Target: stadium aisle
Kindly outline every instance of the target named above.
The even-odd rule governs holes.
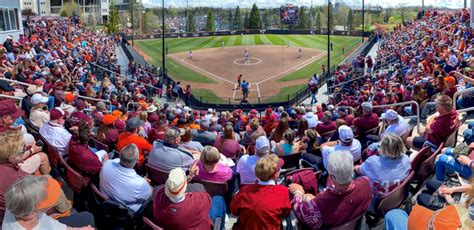
[[[128,59],[122,47],[117,45],[116,52],[118,63],[120,65],[121,69],[121,75],[128,76]]]

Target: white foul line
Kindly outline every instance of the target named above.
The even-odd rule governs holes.
[[[259,84],[272,79],[280,76],[290,71],[297,70],[301,67],[305,66],[309,63],[316,59],[318,59],[323,56],[327,52],[323,52],[318,55],[311,58],[305,61],[304,62],[297,65],[284,71],[267,78],[257,83],[258,84]]]
[[[259,87],[259,83],[255,83],[257,87],[258,97],[259,99],[261,97]]]
[[[234,83],[233,91],[233,95],[232,98],[235,99],[235,95],[237,88],[237,84]]]

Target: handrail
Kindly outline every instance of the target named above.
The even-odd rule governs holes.
[[[455,92],[455,94],[453,96],[453,108],[456,110],[457,105],[456,100],[457,102],[457,98],[458,96],[468,92],[474,91],[474,87],[472,87],[459,91]]]
[[[394,106],[407,105],[415,104],[416,106],[417,111],[416,115],[417,121],[417,131],[420,132],[420,107],[418,103],[419,102],[413,101],[408,101],[404,102],[401,102],[392,104],[382,105],[374,105],[373,108],[382,108]]]
[[[8,82],[14,83],[20,85],[26,86],[28,87],[32,85],[33,84],[30,84],[18,81],[5,78],[0,78],[0,80],[2,80]]]
[[[23,98],[19,97],[6,95],[4,94],[0,94],[0,98],[5,98],[12,99],[20,101],[20,105],[21,105]]]
[[[80,96],[76,96],[79,98],[83,98],[82,99],[94,101],[108,103],[109,105],[109,110],[111,113],[112,109],[112,102],[109,100],[100,99],[88,97],[79,95]]]

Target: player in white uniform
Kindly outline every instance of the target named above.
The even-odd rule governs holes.
[[[288,45],[288,49],[291,45],[291,43],[289,39],[287,45]]]
[[[302,57],[302,50],[303,49],[299,48],[297,58],[298,59]]]
[[[189,54],[188,58],[189,56],[189,59],[192,59],[192,55],[193,55],[191,50],[190,49],[188,56]]]
[[[244,56],[243,54],[244,58],[244,62],[247,63],[248,61],[249,55],[247,49],[244,51]]]

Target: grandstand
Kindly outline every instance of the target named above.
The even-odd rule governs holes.
[[[345,32],[332,40],[321,41],[326,35],[303,34],[303,30],[289,35],[277,30],[265,36],[256,35],[250,30],[231,35],[209,34],[195,38],[164,38],[159,42],[135,41],[137,48],[128,42],[134,36],[89,27],[78,17],[22,17],[24,27],[18,37],[7,36],[0,46],[0,140],[0,220],[2,229],[63,229],[67,227],[85,229],[401,229],[474,229],[474,187],[472,173],[474,169],[474,77],[474,51],[470,9],[443,10],[427,9],[389,31],[375,31],[360,45],[359,33]],[[270,63],[268,68],[251,76],[268,89],[285,86],[285,81],[266,82],[267,76],[305,62],[311,66],[307,76],[291,75],[302,84],[285,100],[245,100],[245,89],[252,91],[259,87],[245,77],[222,78],[227,74],[235,74],[221,57],[227,57],[239,65],[258,63],[251,54],[258,54]],[[244,94],[239,103],[198,100],[194,94],[200,83],[217,79],[227,82],[233,95]],[[163,57],[172,61],[146,56],[150,54],[159,55],[153,47],[166,39],[175,46]],[[295,56],[292,61],[278,62],[299,41],[301,45],[294,54],[307,53],[324,59]],[[155,58],[168,65],[184,60],[180,69],[167,72]],[[249,51],[242,46],[226,44],[237,39],[255,42]],[[216,98],[226,83],[207,88]],[[346,46],[344,53],[329,57],[333,45],[338,49]],[[257,39],[271,39],[278,44],[258,44]],[[237,53],[236,57],[220,54],[223,50]],[[194,76],[207,77],[199,82],[188,80]],[[210,48],[189,51],[189,46]],[[209,58],[216,66],[206,63]],[[327,52],[322,48],[328,42]]]

